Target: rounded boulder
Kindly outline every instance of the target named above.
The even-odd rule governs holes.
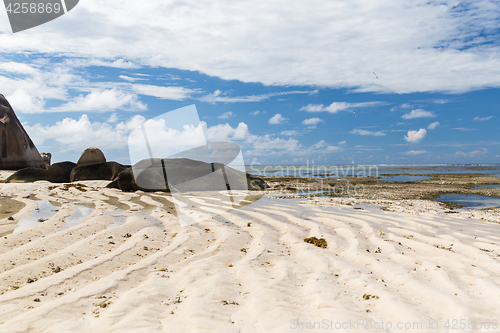
[[[98,148],[94,147],[91,147],[84,150],[77,163],[77,165],[83,165],[97,163],[102,163],[106,162],[106,159],[102,151]]]

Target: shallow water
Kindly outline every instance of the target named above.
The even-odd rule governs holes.
[[[149,211],[141,211],[134,214],[129,214],[125,216],[121,214],[125,212],[119,209],[115,209],[117,210],[104,214],[107,215],[114,216],[107,228],[108,229],[124,225],[127,221],[128,217],[134,216],[137,217],[143,217],[149,220],[150,224],[149,226],[155,226],[163,228],[164,226],[162,221],[148,214]]]
[[[387,178],[379,179],[377,180],[390,181],[402,182],[405,181],[418,181],[430,179],[433,177],[423,176],[411,176],[403,175],[399,175],[391,178]]]
[[[472,189],[492,188],[500,188],[500,185],[482,185],[484,186],[479,186]]]
[[[110,223],[107,227],[106,229],[110,229],[125,224],[128,217],[126,216],[118,216],[120,217],[115,217]]]
[[[84,206],[78,206],[78,208],[69,216],[64,219],[64,225],[56,231],[59,231],[67,229],[68,229],[86,221],[87,220],[89,215],[94,211],[94,208],[92,208]]]
[[[13,233],[26,229],[33,227],[56,214],[59,209],[59,207],[53,205],[47,200],[39,200],[41,201],[36,201],[38,205],[37,209],[34,210],[31,215],[23,219],[18,221],[18,226],[14,229]]]
[[[272,197],[284,197],[300,195],[303,196],[307,196],[321,194],[325,194],[334,192],[336,191],[326,190],[316,190],[312,191],[302,191],[291,193],[285,193],[269,195],[267,196]]]
[[[450,194],[448,195],[443,195],[436,199],[436,201],[442,201],[455,203],[464,205],[464,208],[480,209],[489,208],[495,208],[500,207],[500,198],[477,195]]]

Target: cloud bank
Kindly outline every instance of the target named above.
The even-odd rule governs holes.
[[[364,0],[316,0],[313,5],[298,0],[280,1],[239,1],[236,6],[232,0],[165,2],[161,0],[137,1],[85,0],[65,16],[33,29],[33,33],[0,35],[1,52],[14,54],[24,52],[51,54],[73,58],[83,64],[98,64],[110,67],[129,68],[140,66],[158,66],[199,72],[227,80],[239,80],[243,82],[257,82],[267,85],[309,86],[351,89],[364,92],[402,93],[423,92],[461,92],[484,88],[500,86],[500,48],[497,37],[500,13],[498,1],[492,0],[458,2],[453,0],[433,1],[401,1],[371,0],[368,5]],[[9,71],[28,72],[29,68],[17,65]],[[8,20],[0,22],[1,31],[9,31]]]

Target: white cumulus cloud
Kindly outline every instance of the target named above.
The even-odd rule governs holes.
[[[232,115],[233,117],[233,113],[230,111],[224,113],[221,115],[217,117],[220,119],[227,119],[231,117]]]
[[[386,136],[386,134],[384,132],[380,131],[372,131],[361,129],[353,129],[353,130],[349,132],[352,134],[356,134],[364,136]]]
[[[118,119],[117,113],[112,113],[108,119],[107,122],[110,123],[115,123],[119,120]]]
[[[137,95],[115,89],[98,90],[96,89],[85,95],[80,95],[74,98],[70,101],[62,105],[49,109],[50,111],[55,112],[106,112],[118,110],[135,111],[142,111],[147,109],[146,105],[140,102]]]
[[[206,95],[200,98],[200,101],[211,103],[215,103],[219,102],[228,103],[254,102],[258,102],[262,101],[267,100],[273,97],[289,95],[298,94],[310,94],[315,91],[288,91],[272,93],[256,95],[242,96],[228,96],[228,92],[223,92],[220,90],[215,90],[214,93]],[[258,113],[253,114],[257,115]]]
[[[290,136],[294,136],[298,135],[298,131],[294,130],[286,130],[288,131],[283,131],[280,133],[281,135]]]
[[[477,150],[476,150],[466,153],[461,151],[457,151],[455,154],[456,156],[471,157],[478,157],[476,156],[486,155],[488,152],[489,151],[485,148],[481,148]]]
[[[415,130],[408,131],[407,135],[404,136],[404,139],[408,142],[413,143],[417,143],[424,139],[427,133],[426,129],[420,129],[417,131],[413,131]]]
[[[280,124],[285,122],[289,119],[287,118],[285,118],[280,114],[279,113],[269,119],[268,123],[271,124]]]
[[[314,118],[305,119],[302,123],[304,125],[315,125],[319,123],[324,122],[324,120],[316,117]]]
[[[145,119],[139,115],[125,123],[114,126],[107,123],[91,122],[85,113],[78,119],[66,118],[51,126],[43,126],[39,124],[32,126],[25,125],[26,129],[36,146],[42,146],[46,140],[54,140],[58,145],[59,151],[63,152],[68,151],[82,151],[91,146],[98,147],[105,150],[120,149],[126,148],[127,140],[127,136],[129,132],[128,127],[138,125]]]
[[[259,136],[253,135],[249,137],[245,142],[250,145],[251,149],[246,152],[247,155],[267,155],[273,151],[278,154],[287,153],[297,152],[302,150],[302,146],[300,144],[298,140],[292,138],[286,139],[276,137],[266,134],[267,135]]]
[[[333,153],[334,152],[339,152],[343,150],[341,147],[335,146],[328,146],[327,148],[326,146],[325,152]]]
[[[406,119],[425,118],[429,118],[436,117],[436,116],[433,111],[428,111],[421,109],[415,109],[410,112],[403,115],[402,116],[401,118]]]
[[[474,121],[487,121],[493,118],[493,116],[482,117],[482,118],[478,116],[477,115],[474,119]]]
[[[15,111],[19,111],[21,113],[39,113],[44,111],[45,101],[43,97],[38,97],[32,94],[30,94],[24,90],[19,89],[15,91],[11,94],[7,96],[9,102]]]
[[[129,82],[133,82],[143,80],[147,80],[144,78],[137,78],[131,77],[124,75],[120,75],[119,78],[121,78],[121,79]]]
[[[386,103],[376,101],[374,102],[351,103],[343,102],[334,102],[326,107],[322,104],[309,104],[300,108],[300,111],[315,112],[323,112],[336,113],[340,111],[347,111],[351,109],[361,108],[366,107],[373,107],[385,104]]]
[[[315,144],[311,146],[316,149],[317,149],[327,146],[326,142],[324,141],[326,140],[322,140],[318,142]]]
[[[424,150],[410,150],[412,151],[407,151],[402,154],[409,155],[419,155],[429,153],[428,151]]]
[[[179,101],[191,97],[192,94],[198,92],[197,90],[189,89],[184,87],[172,86],[166,87],[154,85],[140,84],[133,84],[124,87],[127,87],[137,94],[146,95],[156,97],[162,99],[173,100],[177,100]]]
[[[430,124],[429,124],[427,128],[427,129],[432,130],[436,129],[439,125],[440,127],[440,123],[438,122],[434,122]]]
[[[267,111],[263,111],[257,110],[258,111],[250,112],[249,115],[252,116],[256,116],[260,114],[265,114],[266,112]]]

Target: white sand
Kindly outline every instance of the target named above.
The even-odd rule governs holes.
[[[12,171],[0,170],[0,180],[5,180],[13,174],[16,172],[14,171]]]
[[[300,199],[286,200],[264,199],[240,209],[222,213],[214,219],[183,228],[163,205],[166,201],[157,193],[125,193],[112,189],[101,189],[107,182],[83,182],[97,190],[81,192],[74,188],[48,190],[53,184],[42,182],[35,184],[1,184],[1,194],[15,197],[29,204],[14,217],[19,220],[33,213],[37,202],[30,195],[61,205],[51,218],[31,228],[2,237],[0,243],[0,332],[356,332],[496,332],[500,330],[448,329],[444,327],[446,320],[500,320],[500,263],[500,225],[473,218],[445,213],[433,204],[420,203],[422,209],[387,212],[374,205],[344,205],[338,202],[317,199],[315,204],[300,204]],[[80,206],[74,203],[94,203],[95,209],[77,225],[64,229],[65,221],[74,220]],[[328,248],[319,248],[304,242],[304,237],[326,238]],[[397,324],[422,325],[422,329],[396,329]],[[108,202],[107,198],[115,198],[117,204],[130,210],[121,211]],[[315,322],[331,326],[313,329],[305,329]],[[206,210],[216,210],[215,201],[207,200]],[[378,297],[363,299],[364,294]]]

